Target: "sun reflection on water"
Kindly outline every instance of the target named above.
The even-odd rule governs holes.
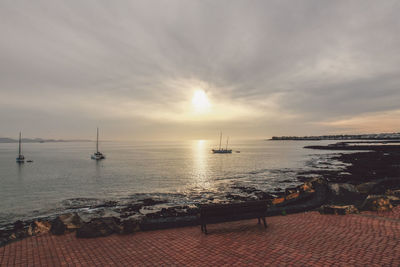
[[[209,153],[208,149],[207,142],[206,140],[198,140],[194,142],[193,147],[193,175],[192,173],[193,184],[196,188],[201,189],[209,189],[211,186],[210,181],[208,175],[208,157]]]

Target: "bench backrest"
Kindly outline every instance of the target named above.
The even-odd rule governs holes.
[[[200,206],[200,215],[202,218],[211,217],[219,217],[232,216],[252,213],[253,214],[259,214],[260,216],[266,214],[268,206],[268,201],[261,200],[263,201],[251,201],[239,203],[225,204],[209,204]]]

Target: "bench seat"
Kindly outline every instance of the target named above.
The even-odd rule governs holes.
[[[251,201],[238,203],[222,204],[212,204],[200,205],[200,218],[201,230],[207,235],[207,230],[206,225],[209,224],[221,223],[225,222],[242,220],[251,219],[257,218],[259,224],[262,219],[265,228],[267,226],[265,218],[267,214],[268,205],[268,201],[260,200],[262,201]]]

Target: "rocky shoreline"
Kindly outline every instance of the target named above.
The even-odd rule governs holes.
[[[271,205],[268,212],[269,216],[281,215],[318,209],[323,213],[345,214],[357,212],[359,210],[390,210],[392,206],[400,204],[400,145],[358,144],[341,142],[333,145],[305,147],[310,149],[349,150],[355,153],[339,153],[331,159],[346,163],[345,170],[326,170],[302,172],[298,173],[298,179],[302,181],[301,185],[272,193],[264,192],[253,187],[235,186],[236,193],[227,193],[225,197],[227,202],[247,201],[256,199],[269,201]],[[103,214],[99,217],[87,218],[75,212],[60,215],[54,218],[44,218],[39,220],[23,221],[17,221],[6,229],[0,230],[0,246],[34,235],[50,232],[56,235],[60,235],[75,230],[77,237],[84,238],[106,236],[112,234],[129,234],[139,231],[194,225],[198,225],[198,206],[194,205],[168,206],[165,199],[144,198],[125,205],[119,205],[113,202],[106,202],[110,212]],[[206,201],[214,201],[210,199]]]

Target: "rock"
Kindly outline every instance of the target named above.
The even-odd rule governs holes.
[[[0,247],[1,247],[7,244],[9,240],[7,238],[1,237],[0,238]]]
[[[390,189],[386,191],[386,195],[388,195],[398,197],[400,198],[400,189],[398,190],[390,190]]]
[[[244,193],[250,194],[255,192],[258,191],[257,189],[253,187],[237,186],[232,186],[232,189],[236,189]]]
[[[297,188],[286,188],[285,190],[285,194],[288,195],[292,194],[297,192]]]
[[[285,198],[276,198],[272,200],[272,204],[274,205],[282,203],[285,201]]]
[[[294,199],[299,197],[300,193],[299,192],[296,192],[292,193],[286,196],[285,199],[285,200],[289,200]]]
[[[360,193],[365,194],[369,194],[377,184],[377,182],[366,182],[368,183],[363,183],[356,186],[356,188]]]
[[[151,198],[147,198],[142,200],[144,206],[152,206],[158,204],[166,203],[166,201],[162,200],[155,200]]]
[[[379,211],[388,211],[392,210],[393,207],[388,197],[384,195],[369,195],[365,200],[362,206],[363,211],[364,210]]]
[[[79,216],[77,213],[68,213],[70,214],[65,214],[61,215],[58,217],[64,224],[68,230],[73,230],[77,229],[81,227],[83,223],[83,221]]]
[[[24,223],[20,220],[16,220],[18,221],[14,222],[13,227],[14,231],[20,231],[24,229]]]
[[[342,206],[334,205],[325,205],[321,207],[320,212],[322,214],[327,214],[344,215],[348,214],[359,213],[357,208],[354,207],[354,205],[346,205]]]
[[[139,221],[137,220],[124,220],[126,221],[122,221],[121,225],[122,227],[121,233],[124,234],[130,234],[139,230]]]
[[[59,217],[57,217],[52,223],[51,225],[50,232],[55,235],[63,235],[67,229],[65,224],[63,223]]]
[[[311,183],[307,182],[307,183],[302,184],[304,185],[299,186],[299,191],[302,192],[307,192],[312,193],[316,191],[313,188]]]
[[[120,233],[122,228],[118,225],[119,221],[117,218],[111,217],[107,217],[109,218],[100,218],[94,219],[87,223],[83,224],[81,228],[77,229],[76,236],[79,238],[90,238],[106,236],[110,235],[114,233]]]
[[[360,193],[355,186],[351,184],[341,183],[329,183],[328,186],[330,192],[329,197],[329,202],[333,204],[338,204],[343,205],[350,204],[361,205],[365,198],[365,195]]]
[[[49,232],[51,228],[51,223],[47,221],[34,221],[29,227],[27,231],[28,231],[28,235],[30,235],[30,236]]]
[[[386,194],[384,193],[388,190],[393,190],[400,189],[400,179],[398,178],[387,178],[379,181],[375,187],[373,188],[369,194],[373,195],[377,195]],[[398,170],[397,173],[398,175]]]
[[[387,198],[391,201],[389,202],[393,205],[399,205],[400,203],[400,198],[396,196],[390,195],[387,196]]]
[[[121,209],[120,208],[120,212],[125,213],[132,213],[139,212],[143,205],[144,204],[140,204],[137,203],[133,204],[129,204],[128,206]]]
[[[237,195],[229,193],[226,196],[227,199],[230,199],[242,201],[248,201],[252,199],[249,197]]]
[[[256,199],[263,200],[270,200],[274,198],[272,195],[262,191],[258,191],[260,192],[256,192],[255,195],[258,198]]]
[[[333,183],[329,184],[330,191],[332,192],[336,195],[339,195],[344,194],[348,192],[353,193],[359,193],[357,189],[354,185],[344,183],[338,184],[340,183]]]

